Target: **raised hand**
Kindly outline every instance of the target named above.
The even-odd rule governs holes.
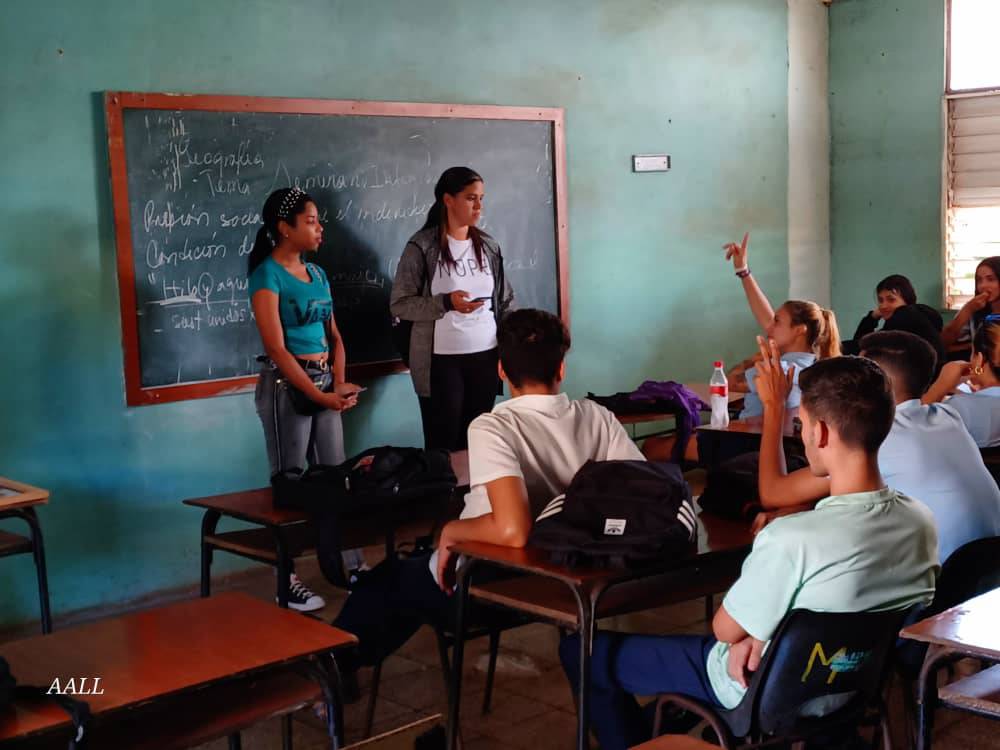
[[[734,269],[739,270],[747,267],[747,256],[749,232],[745,233],[741,243],[737,244],[732,242],[726,244],[722,247],[726,252],[726,260],[732,260]]]
[[[756,391],[764,407],[769,408],[783,407],[793,386],[794,380],[795,368],[790,366],[786,373],[781,366],[780,353],[775,342],[769,338],[766,343],[762,336],[757,336],[757,341],[762,358],[756,368],[757,372],[755,380]]]

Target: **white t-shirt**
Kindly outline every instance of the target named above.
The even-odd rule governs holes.
[[[532,520],[555,497],[564,493],[577,471],[589,460],[646,460],[617,419],[610,411],[589,399],[571,400],[564,394],[550,395],[522,395],[497,404],[490,413],[480,415],[471,423],[468,431],[470,486],[460,518],[476,518],[492,511],[485,484],[504,477],[521,477],[526,485]],[[437,552],[430,561],[432,574],[436,576]]]
[[[897,404],[893,425],[878,454],[880,472],[888,486],[921,501],[931,509],[938,530],[940,559],[942,563],[959,547],[970,541],[1000,534],[1000,490],[986,468],[975,444],[958,414],[947,404],[922,405],[917,398]]]
[[[957,411],[978,446],[983,448],[1000,446],[1000,385],[973,392],[959,390],[945,402]]]
[[[471,239],[457,240],[449,236],[448,241],[451,254],[456,264],[450,265],[440,257],[431,280],[431,295],[447,294],[461,290],[467,293],[470,300],[482,297],[487,298],[479,309],[471,313],[461,313],[453,310],[445,313],[444,317],[435,323],[433,353],[438,354],[468,354],[490,350],[497,346],[496,325],[492,305],[494,282],[488,260],[484,252],[482,266],[477,262],[475,250]]]

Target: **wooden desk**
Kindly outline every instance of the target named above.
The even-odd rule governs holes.
[[[970,656],[1000,663],[1000,587],[934,616],[904,628],[899,635],[905,638],[927,643],[929,647],[918,681],[918,750],[930,748],[933,713],[938,705],[1000,719],[1000,678],[995,667],[948,686],[939,692],[936,677],[939,669],[957,656]],[[984,686],[994,691],[993,695],[987,694],[984,699],[976,698]],[[966,692],[962,690],[962,682],[972,689]]]
[[[652,413],[622,414],[614,413],[620,423],[631,429],[631,437],[635,441],[675,432],[675,428],[654,431],[646,434],[638,435],[635,426],[639,424],[675,420],[672,412],[654,412]],[[703,383],[684,383],[685,387],[697,394],[707,407],[704,411],[710,411],[709,386]],[[730,391],[728,396],[729,410],[731,414],[739,412],[742,408],[745,394]]]
[[[201,528],[201,596],[209,597],[211,588],[211,569],[214,551],[219,550],[277,567],[277,598],[280,606],[287,607],[289,592],[289,578],[293,558],[315,553],[316,541],[315,531],[306,512],[275,507],[271,487],[183,500],[184,504],[204,509]],[[359,547],[384,542],[387,557],[395,554],[395,538],[397,530],[405,524],[426,523],[430,531],[447,512],[451,498],[427,498],[425,502],[415,502],[393,508],[391,513],[381,509],[377,517],[365,513],[343,518],[345,526],[344,548]],[[468,451],[459,451],[451,455],[452,468],[458,481],[456,494],[469,484]],[[219,532],[216,527],[223,516],[254,524],[260,528]],[[335,582],[346,588],[346,575],[343,581]]]
[[[35,564],[39,598],[41,626],[43,634],[51,633],[52,628],[43,537],[35,509],[39,505],[47,504],[50,493],[46,490],[5,478],[0,476],[0,519],[9,518],[21,518],[29,527],[29,537],[2,531],[0,531],[0,557],[31,553]]]
[[[85,696],[93,717],[93,730],[113,733],[115,724],[127,720],[133,708],[173,698],[191,690],[229,685],[229,681],[253,675],[263,678],[294,666],[303,668],[320,685],[327,704],[331,740],[340,732],[339,718],[340,706],[336,698],[336,671],[330,651],[356,641],[352,635],[297,613],[284,610],[241,593],[228,592],[209,599],[196,599],[69,628],[54,634],[0,644],[0,655],[8,660],[19,683],[49,686],[57,677],[64,686],[69,678],[99,677],[103,694]],[[72,727],[66,713],[51,702],[25,704],[17,701],[11,711],[0,714],[0,740],[69,736]],[[183,717],[154,713],[149,717],[165,723],[165,730]]]
[[[550,562],[546,553],[528,547],[518,549],[480,543],[461,543],[451,548],[467,558],[457,573],[458,610],[450,689],[448,732],[448,750],[455,750],[458,734],[465,620],[470,595],[492,604],[528,613],[580,632],[581,670],[579,683],[577,745],[582,750],[588,746],[588,697],[592,643],[597,619],[691,599],[725,590],[738,577],[740,567],[752,544],[752,535],[748,524],[719,518],[702,513],[698,539],[686,555],[641,569],[567,567]],[[478,585],[472,585],[472,572],[482,563],[518,572],[526,576]]]

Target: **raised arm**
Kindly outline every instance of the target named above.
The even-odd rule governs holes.
[[[930,404],[940,402],[955,391],[959,384],[968,381],[973,369],[977,367],[981,369],[983,365],[982,354],[976,353],[973,357],[972,362],[956,361],[947,362],[941,369],[939,376],[926,392],[921,399],[922,404]]]
[[[947,347],[955,344],[961,336],[963,329],[967,327],[974,314],[985,307],[989,301],[989,293],[981,293],[973,297],[963,306],[952,320],[941,331],[942,344]]]
[[[747,259],[749,233],[746,232],[740,244],[728,243],[722,247],[726,250],[726,260],[731,259],[736,273],[741,280],[751,311],[762,330],[766,331],[774,317],[774,311],[769,301],[750,272]]]
[[[775,342],[758,337],[762,359],[757,368],[756,389],[764,408],[758,475],[758,491],[761,504],[766,510],[791,508],[814,502],[829,495],[830,490],[828,477],[815,477],[807,467],[788,475],[783,451],[783,433],[785,418],[785,404],[794,379],[794,368],[789,368],[787,373],[782,370],[779,353]]]

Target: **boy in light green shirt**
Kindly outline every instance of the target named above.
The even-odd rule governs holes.
[[[937,539],[932,515],[925,505],[887,488],[878,471],[877,451],[893,423],[894,403],[889,380],[875,362],[857,357],[838,357],[821,361],[800,373],[802,439],[812,472],[830,477],[831,494],[811,512],[776,519],[758,535],[739,578],[727,594],[712,623],[714,636],[640,636],[600,633],[593,648],[591,707],[592,723],[603,750],[623,749],[648,739],[650,731],[633,696],[678,692],[727,709],[739,704],[766,644],[787,612],[794,608],[839,612],[902,609],[932,599],[938,570]],[[773,345],[763,348],[764,360],[758,367],[757,388],[766,412],[780,408],[793,375],[782,371],[778,352]],[[560,651],[571,682],[579,674],[574,639],[565,639]]]

